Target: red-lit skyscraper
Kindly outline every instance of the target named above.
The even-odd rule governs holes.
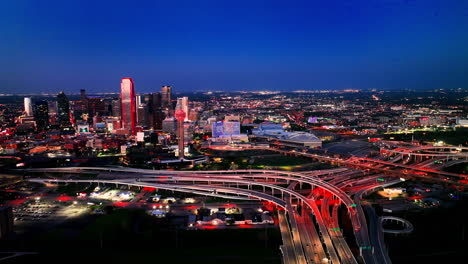
[[[189,106],[188,97],[184,96],[186,97],[182,97],[182,108],[186,114],[185,120],[184,120],[185,122],[189,121]]]
[[[178,98],[176,107],[175,112],[175,116],[177,120],[178,125],[177,127],[178,147],[179,157],[180,159],[184,159],[184,121],[186,117],[186,113],[183,109],[183,102],[182,98]]]
[[[122,128],[131,130],[131,134],[135,134],[136,130],[135,131],[136,125],[136,105],[134,85],[132,78],[122,78],[120,100],[121,98],[121,116]]]

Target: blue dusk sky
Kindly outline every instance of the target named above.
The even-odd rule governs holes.
[[[11,0],[0,2],[0,93],[55,93],[59,91],[78,93],[80,89],[86,89],[88,93],[119,92],[121,77],[133,77],[137,93],[158,91],[164,84],[173,85],[174,91],[218,90],[268,90],[361,89],[423,89],[468,87],[468,0],[371,0],[245,1],[239,0],[193,1],[162,1],[36,0]]]

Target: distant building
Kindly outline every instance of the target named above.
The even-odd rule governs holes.
[[[235,121],[239,122],[240,120],[240,116],[236,115],[227,115],[229,116],[225,116],[224,121],[227,122],[231,121]]]
[[[254,122],[254,119],[253,118],[248,116],[244,116],[242,120],[242,124],[250,124]]]
[[[35,125],[35,118],[33,117],[24,116],[20,116],[18,120],[19,120],[19,124],[27,124],[31,123],[31,124]]]
[[[136,131],[136,105],[134,85],[132,78],[122,78],[121,87],[120,100],[121,98],[121,116],[122,128],[130,130],[133,135]]]
[[[173,117],[166,117],[162,122],[162,131],[166,133],[175,133],[177,129],[177,120]]]
[[[32,133],[34,130],[36,126],[36,121],[35,123],[34,117],[21,116],[19,119],[20,123],[16,125],[16,132],[20,134],[28,133]]]
[[[71,112],[75,123],[76,125],[76,122],[85,121],[91,121],[89,113],[88,98],[87,98],[85,89],[81,89],[80,92],[80,100],[72,101],[70,103]]]
[[[105,120],[105,124],[107,129],[107,131],[112,132],[114,130],[120,129],[121,128],[121,124],[119,119],[117,118],[110,118]]]
[[[419,119],[420,125],[425,126],[433,126],[440,125],[444,123],[444,120],[440,117],[436,117],[430,116],[432,117],[422,117]]]
[[[238,121],[227,121],[226,123],[225,121],[223,125],[224,129],[224,135],[239,135],[240,133],[240,122]]]
[[[88,106],[88,113],[90,118],[92,118],[98,115],[101,116],[108,115],[108,110],[106,107],[106,105],[101,97],[89,97],[87,98]]]
[[[48,103],[48,110],[49,114],[54,115],[56,115],[58,111],[58,109],[57,102],[55,101],[50,101],[46,102]]]
[[[85,89],[80,89],[80,98],[81,100],[85,100],[87,98]]]
[[[193,139],[194,127],[193,123],[189,122],[185,122],[183,126],[184,128],[184,140],[185,144],[192,143]]]
[[[214,142],[227,144],[228,143],[248,143],[249,141],[248,135],[246,134],[239,134],[235,135],[224,135],[214,138],[210,138],[209,141],[210,143],[214,143]]]
[[[224,122],[220,121],[216,122],[213,122],[212,125],[212,137],[215,138],[219,137],[223,135],[224,135]]]
[[[71,109],[75,122],[84,121],[88,121],[88,116],[89,118],[88,112],[89,114],[88,105],[88,101],[87,99],[83,99],[83,100],[76,101],[72,101],[70,104]]]
[[[199,117],[199,113],[194,109],[190,109],[189,112],[189,118],[188,116],[189,121],[194,121],[192,122],[198,121]]]
[[[143,142],[145,141],[145,137],[147,133],[143,132],[137,132],[136,135],[136,141],[139,142]]]

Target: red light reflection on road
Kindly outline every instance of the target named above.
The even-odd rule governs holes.
[[[55,200],[57,201],[64,202],[72,200],[72,197],[68,196],[59,196],[61,197],[57,197]]]
[[[218,229],[218,227],[213,225],[204,225],[199,227],[202,229],[208,229],[209,230]]]
[[[125,207],[129,205],[131,203],[127,202],[117,202],[113,203],[114,206],[119,207]]]
[[[18,206],[22,204],[28,199],[24,198],[21,198],[23,199],[17,199],[9,201],[8,204],[12,206]]]

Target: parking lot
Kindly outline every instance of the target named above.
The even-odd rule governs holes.
[[[24,227],[36,224],[51,224],[51,225],[59,223],[71,218],[79,216],[89,211],[88,206],[84,204],[65,203],[61,202],[53,201],[42,201],[38,199],[36,200],[27,202],[20,206],[13,208],[14,220],[14,225],[20,227]]]

